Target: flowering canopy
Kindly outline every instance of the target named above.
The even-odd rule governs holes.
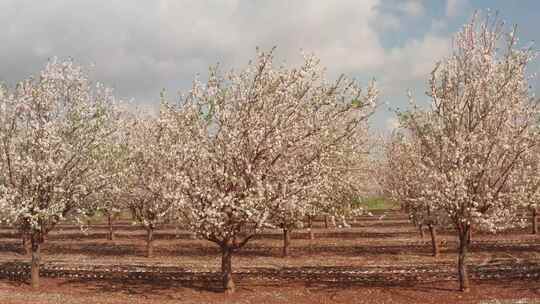
[[[418,139],[424,151],[423,160],[418,163],[428,176],[423,195],[438,208],[445,211],[457,227],[465,228],[472,225],[494,231],[513,223],[514,210],[518,205],[516,193],[516,173],[522,169],[525,157],[537,143],[535,125],[538,115],[537,102],[530,98],[525,68],[535,54],[529,49],[517,49],[515,31],[504,34],[501,23],[487,21],[481,23],[474,20],[455,36],[454,53],[444,61],[438,64],[432,73],[429,94],[433,101],[429,119],[420,119],[417,111],[413,113],[407,126]]]
[[[189,159],[190,164],[179,171],[184,175],[181,190],[183,204],[181,208],[186,214],[194,230],[208,239],[218,241],[235,238],[241,230],[249,228],[254,232],[263,227],[271,217],[293,218],[297,219],[305,214],[310,197],[317,193],[337,167],[330,166],[329,158],[351,137],[358,134],[373,106],[376,90],[371,86],[365,97],[355,82],[342,77],[333,83],[327,82],[317,59],[307,55],[303,64],[299,68],[273,67],[272,54],[260,53],[256,60],[241,72],[220,75],[217,69],[211,69],[209,81],[206,85],[196,81],[188,96],[172,111],[183,118],[174,120],[170,132],[189,129],[186,140],[179,141],[180,149]]]
[[[522,198],[522,185],[530,185],[530,180],[523,180],[528,156],[535,151],[539,139],[536,125],[538,120],[538,101],[531,97],[526,75],[526,67],[535,55],[531,48],[521,49],[517,47],[516,31],[504,32],[502,23],[488,15],[485,21],[478,22],[476,16],[454,37],[453,54],[437,65],[431,75],[429,92],[432,102],[432,109],[426,113],[414,109],[405,124],[412,136],[420,143],[421,155],[418,165],[426,177],[419,199],[435,209],[445,213],[453,224],[459,238],[458,272],[461,290],[468,291],[469,285],[465,261],[470,241],[471,227],[495,231],[514,225],[516,212]]]
[[[165,222],[171,220],[174,209],[175,178],[174,156],[171,147],[171,142],[167,140],[163,125],[160,120],[151,117],[139,115],[133,117],[132,121],[127,124],[127,154],[124,175],[124,198],[127,206],[133,214],[135,220],[148,229],[154,229]]]
[[[109,173],[101,170],[98,163],[108,151],[103,143],[114,130],[114,100],[110,90],[99,84],[92,86],[81,67],[77,66],[70,61],[60,62],[53,58],[38,77],[28,79],[19,83],[13,92],[4,87],[0,88],[0,207],[3,221],[24,225],[26,229],[46,234],[57,223],[68,215],[81,215],[94,194],[104,188],[108,184]]]

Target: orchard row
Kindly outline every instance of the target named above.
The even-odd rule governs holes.
[[[374,110],[378,93],[374,82],[363,88],[354,80],[341,76],[334,80],[326,79],[324,68],[316,57],[307,54],[299,66],[274,65],[273,52],[257,52],[257,57],[241,70],[226,72],[212,66],[206,83],[195,79],[190,90],[172,102],[162,94],[157,116],[115,99],[111,90],[88,79],[85,70],[71,61],[51,60],[39,75],[22,81],[14,88],[0,86],[0,220],[19,230],[31,242],[31,283],[39,287],[40,248],[49,232],[66,219],[82,221],[89,213],[100,211],[110,218],[124,210],[130,210],[136,220],[146,228],[150,245],[154,229],[171,220],[180,223],[197,236],[218,244],[222,254],[222,280],[224,291],[234,292],[231,256],[265,228],[283,228],[286,252],[290,231],[315,216],[331,216],[347,226],[346,218],[362,212],[357,203],[379,189],[410,212],[415,222],[428,225],[433,232],[437,225],[453,225],[459,236],[459,271],[462,290],[469,289],[465,265],[471,227],[496,231],[515,224],[516,209],[524,204],[536,204],[539,197],[537,102],[530,93],[525,68],[535,55],[532,50],[518,48],[514,30],[505,33],[499,21],[487,18],[479,22],[476,17],[455,36],[452,55],[438,63],[431,74],[428,93],[433,103],[429,109],[412,106],[410,111],[398,113],[402,125],[383,145],[384,153],[373,153],[373,138],[368,131],[368,119]]]

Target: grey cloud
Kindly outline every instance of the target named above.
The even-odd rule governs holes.
[[[445,39],[431,36],[423,40],[416,40],[399,48],[385,50],[379,40],[379,30],[388,26],[383,0],[289,1],[284,0],[262,1],[190,1],[168,0],[150,1],[138,0],[123,1],[117,0],[107,1],[85,0],[71,1],[51,0],[47,1],[5,0],[0,2],[0,59],[0,79],[12,83],[35,73],[51,56],[70,57],[83,64],[96,64],[92,69],[93,78],[114,87],[118,95],[126,98],[133,97],[140,102],[156,103],[161,89],[166,88],[170,97],[188,88],[195,74],[205,74],[209,65],[221,62],[226,68],[242,66],[254,55],[256,45],[266,49],[278,45],[277,57],[291,63],[299,62],[301,49],[319,56],[332,75],[343,72],[365,79],[376,74],[386,87],[403,92],[407,83],[413,83],[420,75],[396,75],[414,67],[427,56],[440,54],[436,43]],[[415,16],[423,12],[422,1],[409,0],[395,9]],[[399,25],[399,18],[394,16],[391,23],[395,27]],[[416,49],[422,50],[418,56]]]

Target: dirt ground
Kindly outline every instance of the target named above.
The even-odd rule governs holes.
[[[482,303],[540,303],[540,282],[535,280],[495,281],[474,281],[471,292],[466,294],[456,291],[457,283],[452,281],[406,284],[376,284],[297,282],[241,281],[237,283],[237,293],[231,296],[222,295],[217,284],[198,282],[169,282],[133,281],[43,278],[41,290],[33,291],[25,282],[15,281],[0,278],[0,303],[235,303]],[[429,233],[422,240],[417,230],[400,214],[390,213],[385,217],[363,218],[347,229],[323,228],[320,222],[315,230],[316,240],[308,240],[306,231],[298,231],[294,233],[289,257],[281,257],[281,243],[279,231],[269,231],[251,242],[233,257],[234,270],[257,267],[275,268],[296,267],[310,267],[400,265],[435,265],[439,263],[455,263],[455,238],[451,231],[441,231],[441,238],[446,241],[440,257],[436,259],[430,256]],[[119,224],[116,241],[105,241],[105,227],[91,229],[85,234],[69,227],[53,232],[42,250],[44,262],[103,264],[117,265],[122,264],[175,265],[195,270],[218,270],[220,266],[219,249],[213,244],[206,241],[189,239],[184,232],[171,229],[160,230],[157,234],[155,258],[145,258],[144,232],[132,226]],[[498,235],[474,233],[469,265],[501,260],[518,262],[540,259],[540,237],[528,234],[528,230],[519,229]],[[0,262],[29,260],[20,251],[20,241],[11,235],[12,231],[0,228]],[[514,302],[503,302],[509,298]]]
[[[0,280],[0,299],[3,304],[39,303],[92,304],[100,303],[104,304],[145,303],[153,304],[184,303],[263,303],[267,304],[288,303],[393,303],[435,303],[439,304],[462,303],[540,303],[540,283],[532,281],[500,282],[473,282],[473,289],[467,295],[456,291],[456,284],[452,282],[421,284],[414,286],[381,286],[373,287],[349,285],[307,284],[296,283],[283,286],[274,284],[270,285],[266,282],[251,282],[237,286],[237,292],[230,296],[220,293],[218,289],[210,286],[198,285],[187,286],[183,285],[143,282],[85,281],[45,278],[42,282],[42,287],[37,291],[32,290],[27,284]]]

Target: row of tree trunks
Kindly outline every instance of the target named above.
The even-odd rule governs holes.
[[[149,228],[146,228],[147,232],[147,257],[153,257],[153,229]],[[114,222],[112,214],[108,214],[108,234],[107,238],[110,242],[115,240]],[[25,234],[23,232],[21,237],[24,254],[27,255],[30,253],[30,245]],[[283,255],[286,256],[288,255],[288,247],[290,243],[290,238],[289,231],[284,231],[284,244]],[[308,217],[309,239],[314,241],[315,237],[313,230],[313,221],[311,216]],[[328,228],[328,219],[325,215],[325,227]],[[286,241],[286,236],[288,238]]]
[[[28,237],[24,233],[22,237],[23,243],[23,247],[26,252],[29,246],[31,251],[31,287],[35,289],[39,288],[40,285],[39,280],[39,275],[41,260],[41,246],[44,240],[39,232],[33,232],[30,236],[30,246],[28,244]],[[153,230],[150,226],[147,230],[147,257],[153,257]],[[25,253],[28,254],[28,252]]]
[[[460,290],[465,291],[469,291],[469,281],[466,266],[466,259],[468,252],[468,248],[471,241],[472,233],[472,228],[469,226],[463,229],[459,233],[458,264],[458,273],[460,286]],[[30,246],[28,246],[28,234],[22,233],[23,248],[27,251],[30,247],[32,256],[31,267],[31,285],[34,289],[39,287],[39,273],[41,258],[41,245],[44,239],[39,233],[35,232],[30,235]],[[222,261],[223,285],[226,292],[234,292],[234,284],[232,280],[232,247],[225,245],[222,249]],[[437,238],[436,227],[432,224],[428,224],[432,245],[432,255],[437,258],[440,253],[439,244]],[[153,237],[154,227],[146,227],[147,233],[147,257],[151,258],[154,254]],[[283,256],[287,257],[289,253],[290,242],[291,238],[289,228],[283,228]],[[536,216],[536,209],[533,212],[533,231],[536,232],[537,223]],[[421,237],[424,237],[424,232],[423,225],[419,224],[419,229],[421,232]],[[311,217],[308,220],[311,234],[312,221]],[[114,240],[114,234],[112,228],[110,228],[110,235]],[[112,220],[109,216],[109,226],[112,227]]]
[[[31,250],[31,286],[35,289],[39,288],[39,275],[41,260],[41,245],[44,239],[39,232],[35,232],[28,234],[23,232],[21,234],[23,249],[27,255]],[[458,273],[460,290],[465,292],[469,291],[469,281],[466,264],[468,249],[472,236],[472,230],[470,226],[462,228],[459,234],[458,261]],[[235,288],[232,278],[232,255],[233,249],[229,246],[222,246],[222,262],[223,284],[226,293],[233,293]],[[437,238],[436,227],[432,224],[428,224],[432,245],[432,255],[437,258],[440,253],[439,244]],[[146,227],[147,233],[147,257],[151,258],[154,254],[153,237],[154,227]],[[290,240],[291,240],[290,229],[284,227],[283,232],[283,258],[289,255]],[[532,233],[537,234],[537,210],[532,208]],[[112,215],[108,215],[109,233],[109,240],[114,240],[114,233]],[[312,228],[312,218],[308,216],[308,224],[310,235],[310,239],[314,239]],[[420,236],[424,238],[424,233],[423,224],[419,225]],[[328,223],[328,219],[325,215],[325,227]]]
[[[115,240],[114,222],[112,214],[108,214],[108,240],[113,241]],[[537,209],[532,209],[532,215],[531,219],[532,225],[532,234],[537,234],[538,230],[538,222]],[[26,236],[23,232],[21,237],[22,241],[22,245],[25,255],[29,254],[30,250],[30,246]],[[313,230],[313,220],[311,216],[308,216],[309,239],[314,240],[315,238]],[[418,225],[419,229],[420,237],[423,239],[425,236],[424,230],[422,224]],[[431,234],[437,233],[435,231],[431,232],[436,228],[432,225],[428,225]],[[328,228],[328,218],[329,217],[325,216],[325,227]],[[472,232],[470,230],[469,235],[469,239]]]

